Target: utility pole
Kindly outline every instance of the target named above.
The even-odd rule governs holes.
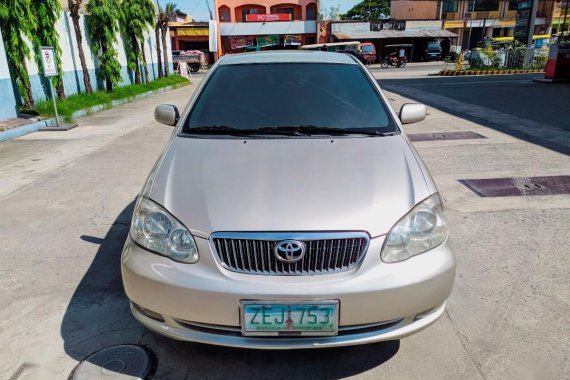
[[[210,20],[214,20],[212,12],[210,5],[209,0],[204,0],[206,3],[210,18]]]
[[[470,45],[472,33],[473,23],[472,25],[473,18],[473,14],[475,10],[475,6],[476,0],[472,0],[473,6],[472,5],[472,9],[470,12],[471,15],[470,20],[470,24],[468,40],[467,49],[470,50]]]

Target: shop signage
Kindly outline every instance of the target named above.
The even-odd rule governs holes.
[[[202,28],[177,28],[175,33],[179,36],[208,36],[209,34],[209,28],[205,28],[200,27]]]
[[[231,48],[232,50],[236,49],[245,48],[251,46],[255,45],[254,44],[253,36],[249,36],[245,37],[232,37],[230,40],[231,44]]]
[[[444,28],[447,29],[463,28],[465,25],[464,21],[445,21],[444,24]]]
[[[261,37],[257,38],[257,46],[260,47],[279,45],[279,36],[277,35],[270,35],[272,36]]]
[[[249,22],[264,22],[285,21],[291,21],[291,15],[289,14],[247,14],[246,17],[246,21]]]
[[[337,23],[332,23],[331,28],[332,33],[341,33],[368,32],[370,29],[370,22],[356,22],[344,23],[341,22]]]
[[[518,0],[517,13],[514,34],[514,39],[518,42],[525,45],[530,45],[532,40],[532,36],[534,29],[534,19],[536,10],[536,6],[537,0]]]
[[[441,29],[442,27],[442,21],[438,20],[434,21],[406,21],[405,24],[405,30],[428,30]]]
[[[372,21],[370,24],[370,31],[395,30],[401,31],[405,30],[406,25],[406,21],[378,20],[376,21]]]
[[[285,35],[284,38],[284,45],[287,46],[300,46],[301,44],[301,35]]]

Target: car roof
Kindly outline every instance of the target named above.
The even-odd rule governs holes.
[[[315,51],[266,51],[262,52],[255,52],[224,55],[219,61],[219,65],[251,64],[270,63],[325,63],[348,64],[357,64],[353,57],[346,54],[338,53]]]

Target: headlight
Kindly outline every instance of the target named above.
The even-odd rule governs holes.
[[[199,257],[196,245],[192,236],[188,230],[162,207],[147,198],[140,196],[135,207],[131,225],[130,234],[133,241],[152,252],[171,258],[173,260],[185,263],[193,263],[197,262]]]
[[[448,234],[444,213],[443,206],[440,196],[436,193],[419,203],[406,215],[395,224],[386,237],[381,252],[381,258],[383,262],[390,263],[399,262],[432,249],[444,242]]]

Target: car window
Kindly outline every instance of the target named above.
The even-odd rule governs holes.
[[[361,67],[353,64],[290,63],[248,64],[219,66],[211,76],[185,122],[182,133],[190,133],[192,128],[211,126],[223,126],[247,130],[269,127],[308,125],[331,128],[373,128],[385,132],[397,131],[397,127],[389,115],[385,104]]]
[[[362,47],[362,51],[367,52],[373,52],[374,50],[373,46],[367,45],[363,46]]]

